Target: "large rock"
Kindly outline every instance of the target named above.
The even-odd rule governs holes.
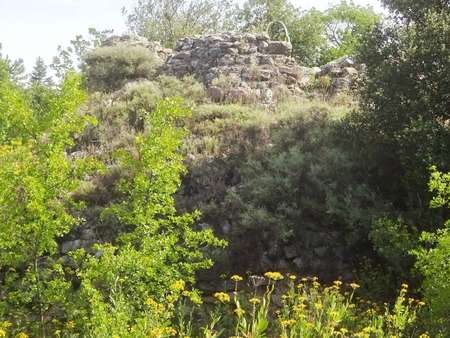
[[[289,42],[279,41],[270,41],[267,46],[266,50],[268,54],[273,54],[289,56],[292,51],[292,46]]]

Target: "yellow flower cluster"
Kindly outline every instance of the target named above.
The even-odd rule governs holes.
[[[356,283],[351,283],[350,286],[351,288],[355,290],[355,289],[360,288],[360,287],[361,286]]]
[[[287,327],[294,325],[297,322],[293,319],[288,319],[290,320],[281,320],[280,323],[282,326]]]
[[[172,327],[160,328],[159,326],[158,328],[154,328],[149,331],[148,333],[148,337],[151,338],[157,338],[171,336],[175,336],[177,335],[177,331]]]
[[[268,279],[276,281],[284,279],[283,275],[281,273],[277,272],[267,272],[263,275]]]
[[[174,284],[173,282],[172,289],[173,291],[180,292],[184,290],[185,288],[185,282],[182,280],[177,280]]]
[[[235,314],[239,317],[243,316],[245,313],[245,312],[242,308],[238,308],[234,310]]]
[[[148,298],[145,302],[145,304],[153,309],[156,313],[160,313],[164,312],[164,305],[161,304],[157,302],[153,299],[152,298]]]
[[[243,280],[243,278],[241,276],[237,275],[233,275],[230,279],[235,282],[238,282]]]
[[[218,292],[214,294],[214,297],[218,300],[223,303],[227,303],[230,302],[230,298],[229,294],[222,292]]]

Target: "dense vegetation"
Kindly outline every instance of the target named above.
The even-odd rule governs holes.
[[[349,53],[366,66],[354,92],[331,93],[324,85],[311,86],[301,98],[279,91],[275,105],[211,103],[202,84],[192,77],[180,79],[158,73],[159,62],[143,47],[108,46],[91,50],[111,32],[91,30],[92,39],[75,38],[70,49],[60,49],[52,65],[56,78],[49,76],[43,60],[39,58],[27,82],[21,61],[0,57],[0,337],[423,337],[448,337],[450,333],[450,214],[450,5],[448,1],[384,0],[393,15],[388,19],[379,18],[371,10],[343,2],[323,12],[315,10],[301,12],[286,1],[249,0],[239,6],[210,0],[175,1],[143,0],[125,14],[131,29],[171,47],[180,36],[227,29],[232,24],[244,31],[264,30],[271,21],[283,20],[291,34],[294,56],[305,65],[316,65]]]

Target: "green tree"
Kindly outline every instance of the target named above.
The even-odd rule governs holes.
[[[449,302],[450,296],[450,286],[448,282],[450,277],[450,267],[448,263],[450,255],[450,220],[447,220],[445,228],[434,233],[423,233],[422,236],[425,246],[417,250],[412,251],[417,257],[416,267],[422,274],[424,278],[423,286],[423,290],[426,302],[429,306],[428,317],[428,324],[434,331],[435,337],[447,337],[450,333],[450,306]],[[444,173],[438,172],[434,166],[429,184],[429,188],[435,195],[431,202],[431,208],[441,208],[450,209],[450,173]]]
[[[428,11],[420,21],[407,24],[401,19],[394,24],[380,25],[370,33],[366,35],[358,57],[359,61],[366,64],[366,75],[361,87],[361,109],[350,116],[343,125],[346,140],[350,142],[365,174],[373,187],[380,192],[400,210],[414,212],[416,217],[426,216],[430,212],[425,208],[429,195],[427,190],[428,170],[430,165],[435,164],[444,171],[449,170],[450,156],[450,132],[446,124],[450,117],[448,108],[450,81],[450,12],[440,11],[439,7]],[[430,220],[426,222],[416,222],[421,224],[434,222]]]
[[[281,21],[289,27],[292,27],[291,23],[299,14],[296,8],[287,0],[248,0],[240,6],[237,10],[235,19],[238,23],[238,27],[244,31],[261,32],[266,31],[270,23],[276,21]]]
[[[353,55],[358,48],[361,34],[374,27],[380,18],[370,7],[359,6],[351,2],[344,1],[324,11],[320,11],[314,8],[307,11],[302,11],[294,6],[287,0],[248,0],[236,11],[235,20],[239,28],[244,31],[266,31],[271,22],[280,21],[286,25],[293,48],[293,55],[301,63],[308,66],[315,66],[329,62],[345,55]],[[270,31],[272,39],[279,39],[284,37],[284,31]]]
[[[9,74],[9,78],[15,83],[23,86],[27,78],[25,70],[25,67],[23,59],[21,59],[11,60],[7,55],[5,56],[2,55],[2,46],[0,42],[0,60],[2,60],[6,66]]]
[[[192,228],[199,213],[177,215],[173,196],[181,182],[181,174],[185,172],[182,155],[180,149],[185,131],[176,124],[177,119],[187,116],[188,110],[181,105],[179,100],[168,99],[160,102],[154,110],[145,114],[145,131],[136,135],[133,150],[123,149],[117,152],[118,164],[127,175],[116,184],[121,197],[102,213],[104,218],[114,218],[128,230],[117,238],[117,246],[105,245],[97,247],[102,256],[89,255],[82,257],[81,267],[78,273],[81,278],[81,287],[78,299],[82,311],[74,311],[74,319],[83,330],[84,336],[95,337],[110,337],[116,335],[123,337],[145,337],[157,325],[161,327],[166,324],[160,321],[152,322],[153,318],[144,304],[148,298],[159,303],[170,302],[165,298],[170,294],[171,286],[179,280],[194,283],[196,271],[210,267],[212,263],[204,254],[202,249],[211,246],[223,246],[223,242],[216,239],[211,230],[196,231]],[[88,318],[84,318],[86,309]]]
[[[36,336],[45,337],[49,335],[49,329],[55,324],[51,322],[52,315],[59,317],[71,285],[64,279],[64,271],[58,259],[58,240],[80,221],[68,210],[78,208],[71,198],[71,193],[77,186],[84,174],[85,162],[71,160],[66,151],[73,146],[73,135],[81,131],[87,120],[76,113],[76,109],[86,96],[80,89],[80,78],[73,74],[68,75],[58,91],[54,92],[48,114],[44,117],[35,113],[25,94],[7,79],[1,81],[0,100],[0,115],[1,119],[0,136],[0,202],[2,206],[0,213],[0,254],[2,282],[0,304],[0,317],[14,323],[14,332],[24,331]]]
[[[88,53],[95,48],[99,47],[103,41],[112,35],[114,31],[112,30],[102,30],[100,31],[94,28],[88,28],[88,36],[78,35],[72,40],[70,42],[69,46],[64,48],[60,45],[57,49],[57,55],[53,57],[52,63],[50,64],[50,68],[54,71],[58,79],[63,79],[66,73],[72,70],[79,69],[83,69],[84,65],[84,59]]]
[[[32,73],[30,75],[30,84],[33,85],[43,85],[52,86],[53,84],[52,78],[48,76],[48,71],[45,62],[42,57],[38,57],[36,60]]]
[[[423,16],[425,15],[428,10],[447,11],[450,6],[450,2],[447,0],[382,0],[383,4],[391,10],[395,14],[408,20],[416,21],[420,21]]]
[[[358,6],[352,2],[342,1],[340,3],[330,8],[325,11],[323,20],[325,28],[326,43],[321,54],[320,61],[323,64],[346,55],[350,56],[355,54],[359,47],[363,33],[371,31],[380,20],[380,16],[375,13],[370,7]]]
[[[139,0],[134,8],[130,10],[123,9],[123,12],[126,17],[128,26],[132,31],[153,41],[160,41],[165,47],[174,47],[177,40],[183,37],[220,31],[227,27],[227,21],[230,8],[230,1],[218,0]]]

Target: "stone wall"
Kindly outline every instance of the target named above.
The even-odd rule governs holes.
[[[275,89],[282,86],[287,88],[293,93],[300,93],[308,82],[313,72],[306,71],[297,65],[294,59],[290,57],[292,47],[290,43],[282,41],[271,41],[267,34],[243,34],[228,34],[212,35],[195,38],[186,38],[179,40],[173,54],[168,60],[165,67],[165,72],[180,77],[187,75],[193,75],[204,83],[212,100],[217,101],[250,101],[255,100],[265,103],[271,103]]]
[[[139,45],[149,49],[159,57],[163,65],[159,72],[178,77],[193,76],[204,84],[211,99],[216,102],[235,102],[272,104],[281,94],[303,95],[304,91],[318,85],[328,84],[330,92],[335,92],[349,87],[358,74],[358,70],[351,59],[347,58],[339,59],[321,67],[310,68],[301,66],[291,57],[292,47],[290,43],[282,41],[272,41],[268,35],[264,33],[253,34],[245,33],[223,33],[211,35],[192,37],[187,37],[179,40],[173,50],[164,48],[157,42],[152,42],[142,37],[128,36],[112,37],[104,42],[103,46],[111,46],[119,44]],[[315,81],[322,77],[329,77],[328,81]]]

